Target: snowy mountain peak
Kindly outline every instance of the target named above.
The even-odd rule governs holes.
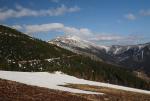
[[[77,36],[70,35],[66,35],[66,36],[57,37],[56,40],[68,40],[81,41],[81,40],[82,39]]]
[[[55,39],[51,41],[48,42],[51,43],[66,49],[68,49],[74,52],[75,51],[79,50],[82,51],[84,50],[84,52],[88,52],[88,54],[90,54],[94,52],[94,54],[100,53],[103,54],[107,54],[113,56],[119,55],[121,54],[128,53],[132,54],[130,53],[133,52],[139,54],[139,52],[141,52],[145,47],[150,46],[150,43],[135,45],[128,45],[124,46],[118,45],[107,46],[101,45],[96,45],[96,44],[85,40],[80,38],[80,37],[72,35],[66,35],[68,36],[58,37]]]
[[[56,39],[49,41],[49,43],[56,44],[58,46],[65,48],[64,46],[71,47],[75,47],[88,48],[91,46],[91,43],[82,39],[77,36],[69,35],[66,36],[58,37]]]
[[[84,48],[89,48],[87,49],[95,48],[99,49],[104,50],[107,52],[111,49],[110,48],[109,46],[100,45],[96,45],[96,44],[80,38],[80,37],[72,35],[68,35],[66,36],[58,37],[55,39],[48,42],[64,48],[68,48],[67,49],[71,47]]]

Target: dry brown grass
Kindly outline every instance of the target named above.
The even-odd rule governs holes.
[[[102,87],[93,86],[76,84],[72,84],[66,85],[68,87],[80,89],[85,90],[100,92],[105,93],[105,95],[100,95],[82,94],[78,94],[61,91],[55,90],[39,87],[26,85],[21,83],[17,83],[17,82],[0,79],[0,101],[150,101],[150,95],[142,94],[138,93],[130,92],[119,90]]]
[[[19,83],[12,81],[4,80],[0,79],[0,101],[91,101],[79,95],[73,94],[68,92],[53,90],[40,87],[32,86],[27,85]]]
[[[104,100],[111,101],[150,101],[150,95],[148,94],[139,93],[128,91],[121,90],[110,88],[103,87],[97,86],[86,85],[80,84],[69,84],[64,86],[69,87],[79,89],[90,91],[105,93],[105,97]],[[93,99],[96,99],[94,100],[99,101],[99,99],[93,97]]]

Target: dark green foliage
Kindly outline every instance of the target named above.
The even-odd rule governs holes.
[[[72,52],[68,51],[53,45],[51,45],[45,42],[28,36],[19,32],[14,29],[8,28],[1,25],[0,28],[0,45],[0,59],[3,60],[13,60],[15,61],[20,60],[18,61],[24,60],[41,59],[43,59],[55,57],[60,57],[65,55],[69,55],[73,54]]]
[[[36,71],[34,72],[43,71],[51,72],[56,71],[61,71],[68,74],[78,77],[90,80],[101,81],[110,83],[123,85],[133,87],[145,89],[150,89],[150,85],[146,82],[136,77],[132,72],[127,69],[102,62],[91,60],[90,58],[75,54],[69,51],[56,46],[34,38],[32,38],[15,30],[1,25],[0,28],[0,68],[1,70],[20,71]],[[46,59],[52,59],[51,61],[47,61]]]
[[[145,81],[140,79],[140,78],[135,77],[135,75],[133,75],[132,71],[130,71],[127,69],[120,67],[109,64],[103,63],[104,62],[94,61],[87,57],[81,56],[75,56],[77,57],[62,59],[62,66],[64,66],[66,67],[61,70],[71,75],[75,75],[75,76],[90,80],[101,81],[110,83],[123,85],[133,87],[145,89],[150,89],[150,87],[149,83],[145,82]],[[63,64],[64,63],[66,64]]]

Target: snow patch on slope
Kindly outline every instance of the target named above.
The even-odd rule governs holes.
[[[59,90],[66,91],[74,93],[78,93],[91,94],[102,94],[104,93],[99,93],[95,92],[85,91],[77,89],[70,88],[59,86],[60,85],[64,85],[68,83],[77,83],[83,81],[72,76],[67,75],[60,72],[51,73],[45,72],[22,72],[6,71],[0,71],[0,78],[14,81],[26,84],[31,85],[42,87],[46,87],[47,88]]]
[[[19,82],[31,85],[33,85],[41,87],[45,87],[47,88],[60,90],[76,93],[94,94],[102,94],[104,93],[99,93],[87,91],[85,91],[77,89],[70,88],[59,86],[60,85],[64,85],[68,83],[77,84],[86,84],[95,86],[99,86],[111,88],[123,90],[135,92],[150,94],[150,91],[143,90],[132,88],[126,87],[110,84],[98,82],[86,80],[77,78],[73,76],[70,76],[61,72],[50,73],[46,72],[20,72],[4,71],[0,71],[0,78],[10,80]]]
[[[99,45],[97,46],[101,48],[101,49],[105,49],[106,52],[109,52],[110,51],[110,47],[109,46],[105,46]]]

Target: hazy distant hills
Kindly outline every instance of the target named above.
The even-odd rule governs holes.
[[[111,61],[111,62],[118,57],[122,56],[123,55],[117,54],[115,56],[111,56],[115,54],[110,52],[108,47],[101,47],[99,48],[98,46],[90,45],[90,48],[83,43],[85,42],[80,42],[82,45],[82,47],[76,47],[70,43],[68,47],[66,43],[61,42],[61,46],[57,44],[59,46],[42,41],[38,39],[33,38],[22,33],[14,29],[1,25],[0,26],[0,69],[2,70],[17,71],[26,71],[30,72],[45,71],[50,72],[57,71],[61,71],[70,75],[73,75],[77,77],[86,79],[90,80],[106,82],[133,87],[144,89],[150,89],[150,86],[148,82],[141,79],[135,76],[132,70],[123,68],[120,66],[109,64],[103,61],[105,59]],[[141,49],[141,51],[143,55],[142,59],[149,59],[144,56],[149,53],[145,52],[150,49],[148,48],[144,48],[143,53]],[[92,54],[93,59],[90,58],[84,55],[85,54],[91,55],[92,52],[93,56]],[[79,55],[75,53],[79,51],[85,53],[80,55]],[[125,53],[131,55],[130,50],[129,53],[123,52],[125,55]],[[77,44],[76,46],[80,46],[75,41],[74,44]],[[63,48],[68,48],[70,49],[65,49]],[[76,49],[74,54],[74,49]],[[89,49],[92,47],[92,50]],[[62,46],[63,44],[65,47]],[[73,50],[69,51],[71,49]],[[99,57],[102,56],[104,57]],[[96,61],[99,60],[101,61]]]

